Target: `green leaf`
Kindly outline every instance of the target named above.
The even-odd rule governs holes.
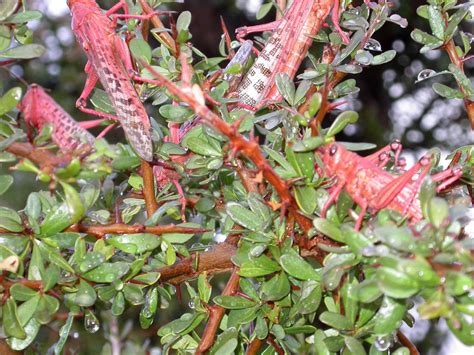
[[[260,291],[262,295],[261,297],[263,301],[274,301],[279,300],[287,296],[290,291],[290,284],[287,277],[284,273],[279,273],[269,280],[263,283]]]
[[[242,297],[236,296],[217,296],[213,298],[214,303],[215,303],[227,309],[240,309],[252,307],[256,305],[257,304],[253,301]]]
[[[381,65],[389,62],[393,60],[397,54],[395,50],[389,50],[379,55],[375,56],[374,57],[371,63],[371,65]]]
[[[125,262],[117,262],[113,263],[105,263],[90,271],[82,275],[83,278],[89,281],[100,283],[111,283],[125,275],[129,270],[129,264]]]
[[[313,187],[305,186],[303,187],[299,187],[295,188],[295,197],[298,205],[303,212],[310,215],[313,214],[316,209],[317,205],[317,199],[316,195],[317,195],[316,191]]]
[[[10,295],[17,301],[26,301],[38,294],[38,291],[33,290],[19,283],[15,283],[10,289]]]
[[[293,82],[290,78],[287,73],[277,73],[275,77],[275,82],[278,89],[278,90],[283,97],[290,105],[294,105],[295,95],[295,87]]]
[[[326,132],[326,137],[332,137],[334,136],[343,130],[347,125],[356,123],[358,120],[359,116],[357,112],[353,111],[345,111],[338,115],[336,119],[329,129],[327,133]]]
[[[356,300],[363,303],[371,303],[378,299],[382,294],[382,292],[378,286],[377,282],[372,279],[365,280],[358,285],[354,285],[350,290],[350,296]]]
[[[79,193],[70,185],[66,183],[59,181],[64,190],[65,194],[65,201],[67,205],[69,210],[70,222],[72,224],[76,223],[83,217],[85,213],[85,209],[80,197]]]
[[[316,229],[316,230],[334,240],[341,243],[345,243],[345,239],[343,234],[342,234],[340,229],[334,224],[330,221],[326,219],[321,218],[317,218],[313,220],[313,224]]]
[[[301,291],[300,297],[292,308],[290,314],[291,317],[301,314],[310,314],[316,311],[319,307],[322,297],[322,293],[320,284],[314,281],[310,280],[311,281],[304,282]]]
[[[455,296],[459,296],[473,289],[473,281],[471,277],[465,274],[459,272],[449,271],[446,277],[446,281],[445,286],[447,293]]]
[[[290,275],[298,279],[305,280],[312,280],[319,281],[321,278],[320,273],[317,271],[308,263],[295,251],[293,249],[289,249],[287,252],[280,257],[280,263],[283,269]]]
[[[449,207],[447,202],[443,199],[438,197],[434,197],[428,204],[428,217],[430,221],[436,228],[440,228],[443,223],[448,216],[449,212]]]
[[[147,251],[152,251],[159,247],[161,243],[161,239],[159,236],[149,233],[140,233],[138,234],[129,234],[117,235],[107,238],[107,243],[114,246],[119,249],[127,253],[136,254],[142,254]]]
[[[38,292],[36,295],[25,302],[18,306],[18,318],[22,326],[25,326],[35,313],[38,306],[41,296]]]
[[[236,202],[228,202],[226,205],[226,211],[230,218],[236,223],[245,228],[255,231],[260,231],[265,221],[260,218],[260,216],[246,208],[242,205]]]
[[[18,316],[18,310],[15,302],[13,298],[9,298],[3,306],[2,310],[3,310],[2,318],[4,330],[6,335],[21,339],[25,339],[27,335],[25,331],[21,325]]]
[[[105,257],[102,253],[92,251],[94,252],[87,253],[81,261],[79,265],[79,272],[84,273],[91,270],[105,262],[106,258]]]
[[[75,298],[75,303],[79,305],[80,306],[86,307],[90,307],[95,304],[97,297],[96,293],[93,287],[87,282],[81,279],[79,288]]]
[[[90,99],[91,102],[94,106],[96,108],[100,111],[111,114],[115,114],[115,108],[111,102],[107,94],[104,90],[96,88],[95,88],[93,94]]]
[[[36,337],[39,331],[41,325],[35,318],[31,318],[28,323],[24,326],[24,330],[26,334],[26,338],[20,338],[12,337],[7,339],[7,342],[11,349],[17,351],[21,351],[27,348],[33,341]]]
[[[273,6],[273,3],[269,2],[271,3],[265,3],[261,5],[256,15],[256,19],[259,20],[260,20],[264,17],[269,13]]]
[[[343,315],[338,313],[326,311],[320,315],[319,320],[329,326],[335,329],[342,330],[351,330],[353,327],[349,319],[348,319]]]
[[[344,336],[344,341],[349,354],[354,355],[364,355],[367,353],[366,352],[363,345],[359,340],[354,337],[352,337],[346,336],[345,338]],[[343,353],[346,354],[346,352]]]
[[[74,315],[73,313],[69,313],[66,321],[64,325],[60,328],[59,333],[59,337],[58,341],[54,345],[54,355],[58,355],[62,354],[62,350],[68,338],[74,319]]]
[[[208,281],[207,278],[207,272],[204,272],[199,275],[198,280],[198,289],[200,298],[203,302],[208,303],[209,300],[212,292],[212,287]]]
[[[415,41],[428,47],[432,49],[436,48],[442,45],[443,41],[429,34],[418,29],[416,29],[411,32],[411,38]]]
[[[21,219],[17,212],[9,208],[5,207],[0,207],[0,227],[5,229],[11,232],[21,232],[25,229],[23,228]]]
[[[41,19],[42,15],[42,13],[38,11],[23,11],[15,14],[6,19],[5,22],[16,24],[26,23],[27,22],[35,20]]]
[[[404,300],[396,300],[392,298],[388,297],[384,297],[382,304],[379,309],[374,319],[375,324],[374,329],[375,334],[382,335],[390,334],[399,328],[402,321],[405,315],[407,308]]]
[[[465,96],[459,90],[453,89],[448,86],[445,85],[440,83],[435,83],[432,85],[432,89],[439,95],[445,98],[450,99],[461,99]]]
[[[150,64],[152,56],[152,51],[148,43],[142,39],[138,38],[134,38],[129,42],[129,47],[133,57],[138,61],[143,60]]]
[[[237,348],[238,342],[238,333],[237,329],[232,327],[226,330],[218,336],[214,345],[210,350],[210,355],[222,355],[233,354],[235,349]]]
[[[43,55],[46,49],[41,45],[37,44],[28,44],[26,45],[18,46],[7,50],[0,53],[0,58],[21,59],[31,59],[39,57]]]
[[[118,316],[122,314],[124,312],[125,308],[125,299],[123,293],[124,292],[118,292],[115,296],[113,301],[111,311],[114,316]]]
[[[190,120],[194,115],[194,111],[186,107],[181,106],[177,106],[169,104],[167,104],[160,107],[159,113],[169,121],[179,123],[183,123]]]
[[[34,315],[34,318],[41,324],[47,324],[51,322],[55,314],[59,309],[60,305],[59,300],[49,295],[43,294],[39,301],[38,306]]]
[[[419,286],[416,281],[405,274],[399,271],[386,267],[379,267],[377,270],[377,276],[378,284],[381,290],[388,296],[395,298],[407,298],[415,294],[419,291]]]
[[[279,271],[280,269],[279,265],[275,262],[265,255],[262,255],[256,258],[252,258],[247,261],[243,262],[241,266],[240,265],[239,275],[243,277],[257,277],[267,275]]]
[[[457,30],[459,25],[469,12],[469,8],[468,7],[464,7],[462,8],[461,8],[456,12],[452,15],[449,21],[448,26],[445,33],[445,41],[449,41],[453,37]]]
[[[448,67],[449,71],[455,76],[456,80],[468,96],[474,95],[474,89],[472,88],[470,80],[460,68],[453,64],[450,64]]]
[[[440,10],[436,6],[430,5],[428,8],[428,18],[431,29],[434,35],[439,39],[444,39],[444,24],[445,22],[442,15]]]
[[[191,22],[192,16],[190,12],[188,11],[184,11],[182,12],[181,12],[176,22],[176,28],[178,32],[183,31],[187,31]]]
[[[21,98],[22,93],[22,89],[19,87],[14,87],[5,93],[0,99],[0,116],[4,115],[5,113],[9,112],[14,109],[17,105]]]
[[[20,0],[2,0],[2,2],[0,8],[0,21],[2,21],[7,18],[12,14],[14,13],[18,6],[18,1]]]

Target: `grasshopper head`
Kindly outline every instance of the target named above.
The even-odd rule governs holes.
[[[324,145],[318,148],[317,152],[321,159],[324,164],[324,169],[328,174],[332,175],[337,169],[340,164],[343,163],[344,147],[337,143],[333,142]]]

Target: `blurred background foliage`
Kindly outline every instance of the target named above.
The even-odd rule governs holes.
[[[444,70],[449,64],[449,57],[439,49],[425,54],[419,54],[420,46],[409,37],[414,28],[427,29],[428,23],[416,15],[416,8],[426,2],[422,0],[394,0],[395,12],[408,19],[409,26],[403,29],[395,25],[387,25],[386,30],[378,32],[375,37],[382,45],[383,50],[393,49],[397,51],[397,57],[388,65],[372,66],[364,70],[363,74],[354,76],[361,91],[345,106],[359,112],[361,117],[358,124],[347,127],[341,140],[372,142],[380,146],[395,138],[400,140],[412,157],[419,156],[429,148],[437,147],[446,153],[462,145],[473,143],[474,137],[461,100],[444,100],[431,90],[432,80],[416,83],[418,75],[423,69]],[[70,27],[70,16],[65,0],[27,0],[28,7],[45,13],[42,19],[33,23],[35,43],[42,43],[48,50],[40,59],[21,62],[10,69],[29,83],[37,83],[50,90],[53,97],[78,120],[89,119],[75,108],[75,101],[82,91],[86,76],[83,71],[86,60],[81,48],[77,45]],[[220,25],[220,15],[232,34],[237,26],[256,24],[255,15],[262,0],[186,0],[181,3],[170,4],[168,8],[178,11],[189,10],[194,15],[191,27],[193,45],[210,57],[219,55],[217,51],[222,32]],[[417,323],[418,335],[414,334],[422,354],[460,353],[453,349],[447,350],[442,330],[426,321]],[[11,188],[10,193],[4,196],[0,204],[16,208],[23,206],[29,191],[47,187],[39,186],[29,174],[18,174],[14,182],[22,188]],[[0,71],[0,82],[4,90],[19,84],[6,71]],[[71,341],[68,349],[84,349],[84,338],[77,333],[76,341]],[[137,329],[135,336],[141,339],[154,336],[155,328],[147,331]],[[94,335],[88,334],[88,352],[99,352],[93,347],[96,343],[92,337],[102,337],[100,332]],[[438,76],[434,80],[453,86],[452,77]],[[474,22],[464,21],[462,30],[474,33]],[[111,141],[121,138],[121,130],[114,130],[107,138]],[[465,72],[472,77],[474,60],[466,62]],[[164,324],[171,320],[174,312],[170,310],[159,323]],[[110,8],[114,0],[98,1],[102,8]],[[133,321],[121,326],[124,333],[133,327]],[[124,353],[137,352],[137,348],[124,349]],[[259,22],[267,22],[272,19],[268,17]],[[137,319],[135,314],[128,319]],[[128,312],[137,312],[133,309]]]

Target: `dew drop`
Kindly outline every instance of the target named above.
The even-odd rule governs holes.
[[[372,38],[370,38],[366,44],[365,43],[364,49],[372,51],[376,51],[380,52],[382,51],[382,47],[379,41],[376,40]]]
[[[390,333],[389,335],[378,336],[376,339],[375,343],[375,347],[380,351],[386,351],[393,345],[393,341],[394,341],[393,337]]]
[[[190,300],[188,304],[189,308],[191,309],[195,309],[195,304],[194,300]]]
[[[416,82],[419,82],[427,79],[435,75],[436,73],[437,72],[431,69],[423,69],[418,75]]]
[[[90,333],[95,333],[99,330],[100,326],[99,320],[97,318],[94,313],[90,311],[86,311],[85,317],[84,320],[84,326],[86,331]]]

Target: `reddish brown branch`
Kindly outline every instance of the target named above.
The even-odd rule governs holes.
[[[263,341],[257,338],[254,338],[250,343],[246,351],[246,355],[256,355],[263,344]]]
[[[6,151],[11,153],[19,157],[28,159],[39,166],[43,170],[52,171],[55,167],[68,165],[71,160],[71,156],[69,155],[57,154],[47,150],[35,147],[28,143],[23,143],[15,142],[6,148]]]
[[[233,266],[231,259],[235,254],[237,249],[235,245],[227,243],[222,243],[210,250],[202,253],[196,253],[187,258],[182,260],[171,266],[166,267],[156,270],[161,273],[160,280],[163,282],[167,282],[173,284],[178,284],[182,282],[196,277],[201,273],[205,271],[209,274],[215,274],[225,272],[231,270]],[[197,268],[194,268],[196,261],[197,258]]]
[[[445,44],[444,48],[449,56],[452,63],[457,67],[464,73],[464,63],[458,54],[456,50],[456,45],[452,39]],[[471,101],[468,97],[469,95],[459,81],[458,84],[460,90],[464,96],[464,103],[468,118],[471,124],[472,129],[474,130],[474,101]]]
[[[213,345],[215,338],[217,332],[221,321],[225,313],[225,309],[216,305],[214,305],[209,307],[210,316],[202,336],[201,341],[196,350],[195,354],[203,354]],[[234,268],[226,286],[222,293],[223,296],[230,296],[235,294],[239,287],[239,282],[240,278],[238,274],[238,269]]]
[[[152,168],[150,164],[142,159],[141,166],[144,187],[143,188],[143,195],[145,200],[145,204],[148,218],[150,218],[158,208],[158,204],[156,200],[155,193],[155,180]]]
[[[199,228],[180,227],[175,225],[171,225],[153,226],[149,227],[142,225],[111,224],[109,225],[89,225],[74,224],[65,231],[72,232],[77,232],[86,233],[100,238],[107,234],[125,234],[148,233],[159,235],[167,233],[203,233],[208,231],[207,229]]]
[[[419,352],[413,343],[400,331],[397,332],[397,337],[400,343],[404,346],[408,348],[410,352],[410,355],[419,355]]]

